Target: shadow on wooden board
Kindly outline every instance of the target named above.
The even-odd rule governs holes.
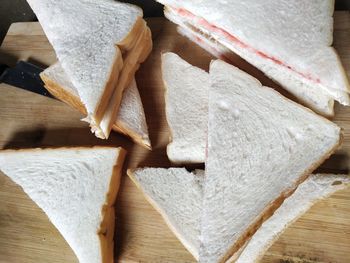
[[[14,67],[18,61],[19,59],[18,57],[13,55],[13,54],[3,51],[0,48],[0,64],[6,64],[7,66]],[[39,67],[43,69],[46,69],[49,65],[43,63],[35,59],[35,58],[30,57],[27,59],[27,63],[28,62]]]
[[[122,147],[131,152],[134,144],[122,135],[114,133],[112,133],[109,140],[102,140],[97,138],[92,134],[88,128],[76,128],[56,129],[50,130],[43,127],[38,127],[31,130],[22,130],[14,133],[10,140],[4,147],[4,149],[30,148],[37,147],[76,147],[83,146],[81,147],[101,146]]]

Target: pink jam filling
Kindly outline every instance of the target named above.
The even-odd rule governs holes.
[[[268,59],[279,65],[283,66],[305,78],[314,82],[319,83],[321,82],[319,78],[314,78],[308,73],[304,73],[300,72],[276,58],[256,49],[240,40],[231,34],[224,30],[216,26],[209,23],[209,22],[202,18],[198,18],[195,15],[188,11],[184,9],[180,8],[171,7],[178,15],[183,17],[186,18],[192,19],[197,18],[196,20],[202,26],[208,30],[216,33],[219,34],[225,38],[229,41],[234,43],[240,47],[240,48],[250,50],[248,51],[253,52],[259,56],[265,59]]]

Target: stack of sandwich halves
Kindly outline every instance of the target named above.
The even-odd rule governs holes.
[[[89,123],[92,131],[99,138],[108,139],[111,129],[124,133],[143,146],[150,148],[150,143],[142,104],[134,77],[135,72],[151,51],[152,47],[151,33],[142,16],[142,10],[136,6],[112,1],[101,1],[97,3],[91,0],[73,1],[68,0],[60,1],[48,0],[44,1],[36,0],[27,0],[37,16],[44,31],[56,53],[58,62],[46,69],[41,75],[46,87],[54,96],[70,105],[86,115],[85,121]]]
[[[141,168],[127,170],[130,177],[160,213],[176,235],[198,261],[208,263],[234,261],[242,263],[256,262],[289,224],[301,215],[317,200],[343,188],[350,183],[349,175],[310,174],[341,145],[342,137],[341,127],[314,112],[327,116],[333,115],[334,100],[346,105],[350,103],[348,81],[337,55],[331,46],[333,1],[259,1],[255,0],[193,1],[160,0],[167,5],[164,14],[180,26],[181,32],[219,56],[229,60],[231,52],[235,52],[281,85],[312,110],[291,101],[236,67],[221,60],[212,61],[208,72],[191,65],[174,53],[162,53],[162,76],[165,88],[166,114],[171,134],[166,153],[172,162],[178,164],[205,163],[205,170],[188,171],[184,168]],[[152,44],[150,31],[142,17],[142,11],[134,6],[109,0],[102,1],[88,0],[28,0],[57,54],[58,61],[41,74],[47,89],[55,96],[85,114],[92,131],[100,138],[108,138],[111,129],[127,134],[135,141],[146,147],[150,146],[143,108],[134,77],[135,72],[150,52]],[[125,153],[124,149],[107,147],[39,149],[0,152],[0,169],[21,186],[24,190],[45,212],[70,245],[81,263],[114,262],[113,241],[115,217],[114,204],[118,189]]]
[[[41,73],[47,89],[56,97],[70,105],[86,115],[85,121],[89,122],[91,129],[97,137],[107,139],[112,129],[130,136],[134,141],[147,148],[151,147],[143,108],[134,77],[135,72],[151,51],[152,47],[151,33],[142,17],[142,10],[135,6],[110,0],[101,1],[87,0],[28,0],[56,53],[58,61]],[[124,149],[112,147],[65,147],[67,148],[45,149],[8,150],[0,151],[0,170],[22,187],[24,191],[46,214],[74,251],[79,261],[83,263],[114,262],[114,245],[115,215],[114,204],[118,192],[122,168],[126,153]]]
[[[180,26],[180,31],[221,57],[229,58],[232,51],[260,69],[268,76],[279,83],[313,111],[284,97],[274,90],[264,86],[256,78],[221,60],[211,61],[209,73],[191,65],[174,53],[162,53],[162,73],[165,89],[166,114],[171,133],[171,137],[167,149],[168,158],[176,164],[205,163],[205,170],[188,171],[184,168],[141,168],[128,170],[128,174],[150,202],[162,215],[167,223],[187,249],[201,262],[217,262],[234,261],[244,263],[256,262],[289,224],[294,221],[316,201],[342,188],[349,183],[349,176],[343,175],[310,174],[341,145],[342,137],[341,128],[315,112],[329,116],[333,114],[334,99],[345,105],[349,105],[349,84],[338,57],[332,47],[332,1],[219,1],[162,1],[166,6],[165,15]]]

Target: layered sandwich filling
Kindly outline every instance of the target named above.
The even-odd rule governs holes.
[[[182,8],[171,7],[167,6],[168,11],[175,14],[184,20],[182,21],[193,30],[194,29],[198,33],[202,34],[206,39],[210,35],[216,39],[223,39],[228,42],[231,43],[241,49],[243,49],[260,57],[269,60],[278,65],[286,68],[290,70],[304,78],[315,83],[320,84],[321,80],[317,77],[313,76],[309,73],[301,72],[289,65],[275,57],[255,48],[247,43],[244,42],[225,30],[209,22],[205,18],[199,17],[187,10]],[[194,25],[194,21],[195,23],[197,26]]]

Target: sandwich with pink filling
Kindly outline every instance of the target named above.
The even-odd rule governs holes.
[[[241,1],[236,0],[220,1],[193,1],[159,0],[165,7],[165,16],[180,26],[180,32],[199,44],[218,57],[230,57],[229,55],[232,51],[257,68],[292,94],[304,105],[325,116],[333,116],[334,100],[344,105],[349,105],[349,82],[335,49],[331,46],[333,41],[333,22],[334,0],[318,1],[301,0],[293,1],[259,1],[255,0]]]

